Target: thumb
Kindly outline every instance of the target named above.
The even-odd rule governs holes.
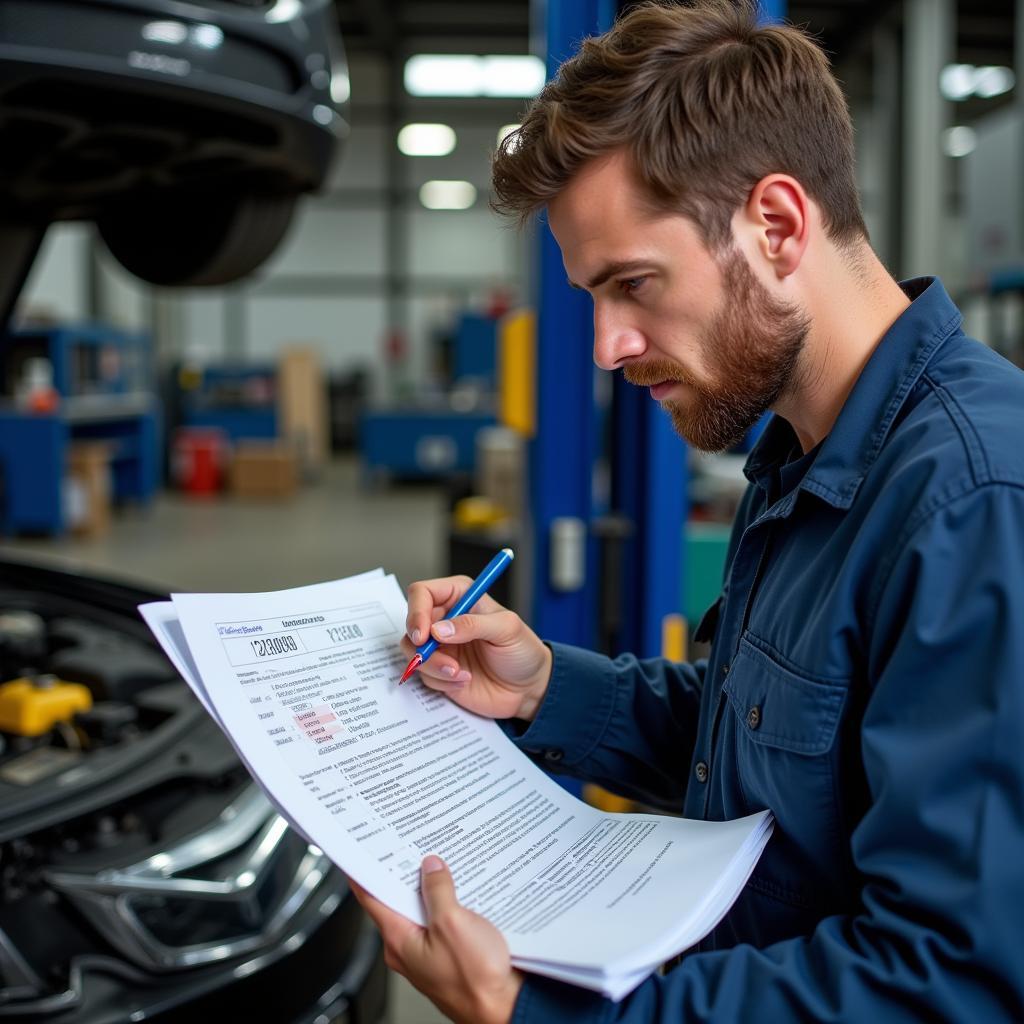
[[[427,911],[428,923],[445,911],[458,906],[453,879],[449,870],[442,859],[434,855],[429,855],[423,859],[421,867],[421,893]]]
[[[451,619],[440,620],[432,625],[433,636],[442,644],[462,644],[477,640],[483,640],[493,644],[504,645],[514,640],[521,625],[521,620],[517,614],[508,610],[485,614],[464,614]]]

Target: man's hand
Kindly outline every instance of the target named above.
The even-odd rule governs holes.
[[[468,613],[446,621],[444,617],[471,584],[469,577],[459,576],[413,583],[408,589],[407,638],[403,640],[403,651],[411,657],[415,649],[432,635],[442,644],[418,671],[424,684],[447,694],[456,704],[484,717],[533,719],[546,691],[551,672],[552,652],[519,616],[485,594]]]
[[[405,977],[457,1024],[508,1024],[522,983],[522,975],[511,966],[508,948],[503,936],[491,923],[458,904],[451,874],[442,860],[434,855],[423,860],[421,891],[427,913],[427,927],[421,927],[387,907],[353,882],[349,883],[358,900],[379,928],[384,941],[386,966]]]

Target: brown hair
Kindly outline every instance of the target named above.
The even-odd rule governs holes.
[[[718,250],[731,239],[731,217],[765,175],[777,172],[794,176],[820,207],[828,235],[839,244],[851,244],[867,236],[855,184],[852,128],[847,105],[824,53],[808,35],[791,25],[757,25],[756,0],[701,0],[690,6],[649,3],[627,12],[606,34],[584,40],[578,54],[564,62],[529,109],[520,128],[501,141],[493,161],[494,210],[524,219],[547,204],[588,160],[627,146],[636,174],[656,209],[678,211],[694,220],[709,247]]]

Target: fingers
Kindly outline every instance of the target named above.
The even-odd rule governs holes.
[[[414,949],[420,944],[425,930],[402,915],[392,910],[356,883],[349,878],[349,886],[358,901],[379,930],[388,953],[389,967],[400,970],[404,956],[410,949]]]
[[[433,623],[429,634],[443,644],[418,670],[421,677],[428,686],[443,692],[450,692],[470,682],[472,675],[459,660],[460,656],[459,646],[479,640],[499,647],[512,644],[522,639],[524,634],[523,623],[518,615],[494,603],[495,612],[487,613],[466,614]],[[411,657],[413,649],[410,645],[408,652]],[[403,640],[403,648],[409,642]]]
[[[516,613],[504,609],[488,614],[466,614],[436,622],[432,626],[431,633],[439,641],[447,645],[459,645],[480,640],[499,646],[509,645],[522,637],[522,621]],[[457,656],[457,652],[451,652]]]
[[[424,858],[421,867],[421,893],[427,913],[428,927],[441,916],[459,906],[452,877],[450,872],[443,860],[435,855],[430,855]]]
[[[445,614],[458,598],[471,585],[471,580],[463,575],[439,579],[415,582],[408,589],[408,610],[406,626],[407,633],[414,646],[418,646],[428,639],[431,623]]]
[[[408,612],[406,624],[407,634],[414,646],[419,646],[428,639],[432,623],[442,618],[469,587],[473,581],[467,576],[453,576],[413,583],[408,589]],[[484,613],[500,610],[502,606],[485,594],[473,608]]]

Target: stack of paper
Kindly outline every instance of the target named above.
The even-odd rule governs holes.
[[[494,722],[474,716],[414,679],[399,688],[406,603],[396,581],[379,570],[358,577],[271,594],[174,594],[173,601],[144,605],[140,610],[174,664],[225,732],[261,787],[295,828],[377,898],[418,923],[425,921],[419,893],[419,863],[427,853],[438,853],[451,867],[460,901],[496,924],[506,937],[516,966],[621,998],[663,962],[694,944],[714,927],[739,895],[770,835],[772,823],[767,811],[733,822],[706,822],[643,814],[605,814],[571,797],[522,754]]]

